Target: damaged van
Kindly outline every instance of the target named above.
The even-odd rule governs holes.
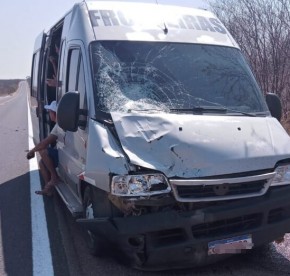
[[[99,1],[86,1],[76,5],[54,25],[36,39],[32,63],[31,95],[30,102],[33,119],[35,142],[45,137],[53,126],[44,109],[44,105],[54,100],[58,102],[57,118],[59,126],[66,131],[65,139],[57,144],[59,155],[58,171],[63,181],[55,188],[79,224],[84,227],[90,251],[96,255],[102,255],[104,246],[112,246],[137,269],[156,270],[206,265],[237,253],[245,252],[284,236],[290,229],[290,139],[279,122],[281,118],[281,102],[275,94],[263,95],[239,47],[223,25],[212,13],[206,10],[178,6],[158,3]],[[50,56],[57,57],[57,72],[55,76]],[[52,86],[46,79],[55,79],[56,86]]]

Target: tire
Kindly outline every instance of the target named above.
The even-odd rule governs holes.
[[[90,185],[87,185],[84,192],[83,203],[83,208],[84,212],[83,217],[87,219],[100,218],[111,218],[115,216],[120,216],[120,212],[116,209],[109,200],[107,193],[101,190]],[[88,247],[91,254],[95,256],[100,257],[104,255],[105,249],[107,244],[106,242],[106,238],[102,236],[98,236],[90,231],[86,229],[85,238]]]

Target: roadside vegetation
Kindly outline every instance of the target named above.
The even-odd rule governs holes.
[[[290,38],[290,0],[284,0],[207,0],[211,8],[227,28],[239,45],[242,51],[245,55],[260,86],[264,94],[271,92],[277,94],[281,99],[283,111],[282,124],[290,134]]]
[[[13,94],[17,89],[18,87],[18,85],[21,80],[22,79],[12,79],[8,80],[0,80],[0,96],[5,96]]]

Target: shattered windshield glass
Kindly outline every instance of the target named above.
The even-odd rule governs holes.
[[[186,110],[200,107],[204,108],[221,107],[242,112],[264,112],[268,111],[262,95],[248,66],[239,50],[234,48],[208,45],[173,43],[118,41],[102,41],[91,44],[91,50],[93,66],[96,109],[107,112],[116,111],[120,112],[141,111],[168,112],[172,110]]]

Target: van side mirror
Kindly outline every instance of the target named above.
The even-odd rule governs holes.
[[[279,121],[281,120],[282,114],[282,105],[280,99],[276,94],[272,93],[267,93],[266,96],[266,102],[270,111],[271,115],[277,119]]]
[[[58,104],[57,113],[57,122],[60,127],[65,131],[67,131],[76,132],[78,128],[79,112],[79,107],[80,97],[78,92],[67,92],[67,93],[63,95],[63,96]]]

